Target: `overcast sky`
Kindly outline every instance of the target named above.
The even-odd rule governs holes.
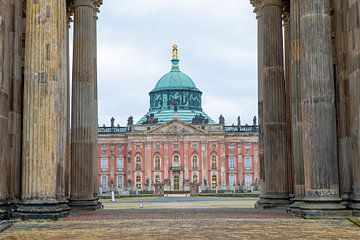
[[[109,125],[111,116],[116,119],[115,124],[126,125],[127,119],[131,114],[136,122],[149,110],[149,93],[154,87],[157,81],[171,69],[171,46],[175,43],[179,46],[180,70],[189,75],[202,92],[202,108],[214,121],[218,122],[218,116],[222,113],[227,124],[235,123],[239,114],[243,123],[252,123],[253,116],[257,114],[257,50],[256,21],[253,9],[248,0],[105,0],[99,14],[98,29],[98,80],[99,102],[99,125]]]

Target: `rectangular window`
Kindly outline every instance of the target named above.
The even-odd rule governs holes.
[[[229,186],[231,187],[235,186],[235,175],[230,175],[230,181]]]
[[[106,158],[101,158],[101,168],[103,171],[107,171],[108,167],[108,159]]]
[[[245,156],[245,168],[248,170],[252,169],[251,168],[251,157],[249,156]]]
[[[121,188],[119,189],[123,188],[123,176],[121,175],[119,175],[117,181],[118,179],[117,185],[118,183],[118,188]]]
[[[117,161],[117,167],[118,171],[123,171],[123,169],[124,157],[122,156],[118,156]]]
[[[252,179],[251,175],[246,175],[245,178],[245,182],[246,188],[247,190],[251,190],[252,180]]]
[[[231,168],[235,168],[235,157],[233,156],[229,156],[229,167]]]
[[[235,149],[235,145],[231,144],[231,146],[230,144],[228,148],[232,150]]]
[[[101,182],[102,192],[105,192],[107,188],[107,176],[102,176],[101,178]]]

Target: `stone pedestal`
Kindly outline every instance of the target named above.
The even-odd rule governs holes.
[[[61,202],[64,194],[61,190],[62,169],[65,158],[66,134],[66,122],[64,118],[66,110],[66,85],[67,81],[66,54],[66,5],[65,0],[55,1],[38,0],[40,1],[27,1],[26,8],[26,36],[24,98],[22,169],[22,190],[21,201],[16,214],[24,219],[56,219],[69,213],[69,207]]]
[[[74,21],[74,40],[73,63],[72,103],[71,129],[71,183],[70,206],[75,209],[96,209],[100,207],[100,203],[98,202],[96,193],[97,189],[97,125],[97,96],[96,71],[97,67],[96,58],[96,17],[97,7],[94,0],[75,0],[73,5]]]
[[[339,171],[337,153],[336,117],[335,106],[335,94],[333,70],[333,63],[331,33],[330,4],[330,0],[300,0],[300,66],[301,94],[302,134],[304,167],[305,183],[305,191],[304,204],[300,206],[300,215],[304,217],[330,216],[347,214],[344,206],[340,204],[341,199],[339,195]]]
[[[263,51],[262,49],[263,59],[263,125],[264,155],[264,166],[265,180],[260,198],[255,207],[263,208],[287,206],[290,203],[288,193],[288,164],[287,159],[288,153],[287,130],[285,103],[286,99],[285,94],[285,87],[283,57],[282,19],[282,1],[272,1],[262,1],[261,9],[263,17]]]

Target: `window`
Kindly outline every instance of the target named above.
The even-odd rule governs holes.
[[[198,170],[198,159],[197,155],[193,155],[192,160],[192,169],[194,170]]]
[[[216,149],[216,144],[214,142],[212,145],[213,150],[214,149]]]
[[[117,148],[119,152],[122,152],[124,148],[122,145],[118,145]]]
[[[246,145],[245,148],[247,150],[248,150],[252,147],[250,145]]]
[[[119,175],[117,179],[118,188],[123,188],[123,176],[121,175]]]
[[[159,155],[156,155],[155,158],[155,170],[160,170],[160,160],[161,160]]]
[[[217,159],[216,155],[214,155],[212,156],[211,167],[213,169],[217,169]]]
[[[160,144],[156,144],[155,147],[155,149],[158,153],[160,150]]]
[[[104,152],[106,152],[108,148],[109,147],[105,144],[104,143],[101,147],[101,150]]]
[[[251,157],[249,156],[245,156],[245,167],[247,170],[251,169]]]
[[[229,155],[229,168],[235,168],[235,158],[232,154],[230,157]]]
[[[174,143],[173,146],[174,150],[178,150],[179,148],[179,144],[178,143]]]
[[[193,175],[193,181],[194,183],[198,181],[197,176],[198,175]]]
[[[231,144],[227,147],[232,150],[235,149],[235,145]]]
[[[229,181],[230,179],[229,185],[230,187],[235,186],[235,175],[231,174],[233,175],[230,175]]]
[[[141,170],[141,157],[140,156],[136,156],[136,170]]]
[[[178,155],[174,155],[173,160],[173,165],[176,166],[180,166],[180,162],[179,157]]]
[[[212,186],[211,184],[212,188],[212,189],[216,189],[217,185],[217,177],[218,176],[214,175],[212,177]]]
[[[252,176],[250,175],[246,175],[245,178],[245,182],[246,188],[247,190],[251,190],[252,180]]]
[[[106,192],[107,186],[107,177],[106,176],[102,176],[101,179],[101,185],[103,193],[105,190]]]
[[[141,150],[141,146],[140,145],[136,145],[136,152],[140,152]]]
[[[101,158],[101,170],[103,171],[107,171],[108,167],[108,159],[106,158]]]
[[[196,149],[197,151],[198,145],[197,143],[193,143],[192,147],[195,151]]]
[[[136,176],[136,188],[141,189],[141,177],[140,176]]]
[[[155,183],[161,183],[160,178],[159,174],[158,176],[157,174],[155,178]]]
[[[118,156],[117,161],[117,167],[118,171],[122,171],[123,170],[123,166],[124,158],[123,156]]]

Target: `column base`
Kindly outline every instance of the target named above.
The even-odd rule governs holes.
[[[274,208],[279,208],[288,207],[291,203],[291,202],[288,196],[265,196],[261,196],[259,200],[255,203],[255,208],[261,209]]]
[[[71,208],[71,210],[85,210],[90,211],[97,210],[102,208],[102,203],[97,200],[99,199],[70,199],[69,204],[69,205]]]
[[[60,202],[54,199],[47,199],[45,200],[25,200],[21,201],[16,210],[14,214],[15,218],[20,218],[23,220],[37,219],[39,220],[43,219],[58,220],[58,219],[66,216],[70,213],[70,209],[66,203]]]
[[[348,210],[346,206],[340,203],[341,199],[338,200],[340,201],[304,201],[299,207],[298,211],[296,211],[296,216],[299,216],[307,219],[316,218],[345,218],[351,216],[352,214],[351,210]]]
[[[8,206],[6,202],[2,200],[0,200],[0,220],[5,220],[9,218],[9,214],[8,210],[9,210]]]
[[[353,212],[353,216],[358,217],[360,217],[360,201],[357,201],[355,200],[351,203],[350,208],[351,208]]]
[[[293,201],[294,201],[289,207],[288,209],[287,207],[287,213],[290,214],[297,216],[300,215],[300,208],[304,203],[301,197],[301,199],[294,198]]]

